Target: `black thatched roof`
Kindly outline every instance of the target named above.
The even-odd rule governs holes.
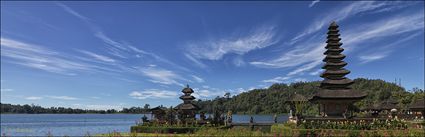
[[[315,94],[312,99],[314,100],[319,99],[363,99],[367,94],[362,92],[350,89],[344,89],[334,90],[322,89]]]
[[[189,96],[183,95],[179,97],[180,99],[185,100],[193,100],[196,98],[193,96]]]
[[[188,87],[190,86],[188,85],[180,92],[187,93],[193,93],[194,92],[192,88]]]
[[[379,110],[388,110],[395,109],[399,108],[399,106],[398,108],[396,104],[398,103],[395,103],[389,100],[381,102],[379,106],[378,107]]]
[[[164,111],[166,110],[162,107],[159,106],[154,108],[149,109],[149,111]]]
[[[180,110],[200,110],[200,107],[194,104],[190,103],[182,103],[178,105],[173,109]]]
[[[418,100],[417,100],[411,104],[410,103],[409,109],[425,109],[425,99],[420,99]]]
[[[323,60],[325,63],[322,68],[326,70],[320,75],[323,79],[320,86],[321,89],[312,97],[312,100],[323,99],[347,99],[356,100],[364,98],[367,94],[359,91],[351,90],[350,85],[354,83],[351,79],[344,77],[351,72],[349,70],[342,68],[348,64],[342,60],[347,56],[341,53],[345,50],[341,47],[342,45],[341,40],[339,32],[338,26],[335,21],[329,25],[328,32],[327,40],[326,42],[327,44],[325,48],[326,50],[324,53],[325,57]]]

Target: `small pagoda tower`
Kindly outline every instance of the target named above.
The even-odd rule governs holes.
[[[367,96],[364,93],[351,89],[350,85],[355,82],[344,76],[350,73],[350,71],[342,68],[348,64],[342,60],[346,57],[344,54],[340,54],[345,50],[341,47],[342,43],[339,41],[341,40],[338,27],[339,27],[336,22],[332,22],[328,29],[327,44],[325,48],[327,49],[323,54],[327,56],[323,60],[326,64],[321,68],[326,70],[320,76],[325,79],[320,83],[320,90],[313,96],[311,100],[320,104],[319,109],[321,116],[345,117],[347,116],[353,103]]]
[[[180,120],[185,121],[188,119],[195,119],[196,111],[201,109],[196,105],[191,102],[195,99],[195,97],[191,95],[194,91],[187,85],[188,86],[181,91],[181,92],[185,94],[179,97],[181,98],[179,99],[183,100],[183,103],[180,104],[173,108],[179,112],[179,116]]]

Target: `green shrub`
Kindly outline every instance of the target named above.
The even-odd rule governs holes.
[[[271,133],[276,134],[278,134],[282,136],[293,136],[294,134],[292,129],[296,127],[296,124],[295,127],[291,127],[294,125],[288,124],[275,124],[271,126]]]
[[[202,127],[182,127],[164,126],[132,126],[131,128],[131,132],[134,133],[192,133],[200,129]]]

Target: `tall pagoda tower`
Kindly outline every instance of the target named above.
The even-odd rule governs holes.
[[[199,110],[200,110],[200,108],[192,102],[195,98],[195,97],[191,95],[194,92],[192,88],[189,87],[189,85],[186,85],[188,86],[181,91],[184,95],[180,96],[180,99],[183,100],[183,103],[180,104],[175,107],[175,108],[179,113],[179,118],[184,121],[187,119],[195,119],[196,111]]]
[[[325,63],[322,68],[326,70],[320,76],[325,79],[320,83],[320,90],[315,94],[311,100],[316,102],[320,104],[319,109],[321,115],[323,116],[344,117],[348,114],[353,103],[366,97],[364,93],[351,89],[350,85],[355,82],[344,76],[350,73],[350,70],[342,68],[348,64],[342,60],[346,57],[344,54],[340,54],[345,50],[341,47],[342,43],[339,41],[341,40],[338,27],[339,27],[336,22],[332,22],[328,29],[327,44],[325,48],[327,49],[323,54],[327,56],[323,60]]]

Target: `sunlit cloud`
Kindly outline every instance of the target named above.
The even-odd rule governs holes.
[[[319,2],[321,1],[319,0],[314,0],[309,4],[309,8],[313,7],[315,5]]]
[[[181,76],[172,71],[164,69],[154,67],[150,67],[148,68],[141,68],[139,69],[142,74],[143,75],[150,78],[149,82],[150,81],[154,83],[164,84],[169,85],[174,84],[179,86],[183,86],[183,84],[179,83],[178,80],[185,80]]]
[[[57,52],[47,49],[37,45],[26,43],[19,41],[1,37],[1,56],[11,59],[10,63],[12,63],[46,71],[56,73],[67,75],[75,75],[74,71],[84,71],[93,70],[93,66],[85,63],[70,59],[65,56],[60,54]]]
[[[48,96],[44,96],[51,99],[64,100],[79,100],[79,98],[72,97],[68,96],[56,96],[46,95]]]
[[[207,60],[218,60],[222,59],[224,55],[230,54],[234,54],[243,55],[253,50],[261,49],[272,45],[278,42],[275,37],[275,26],[263,26],[265,27],[260,27],[253,30],[242,36],[238,36],[218,38],[211,38],[208,40],[204,41],[190,42],[187,47],[189,52],[190,53],[185,55],[188,59],[192,61],[199,66],[205,67],[201,61],[202,59]],[[241,65],[240,59],[237,64]]]
[[[39,100],[43,99],[43,97],[33,96],[28,96],[30,97],[25,97],[26,100]]]
[[[192,77],[196,82],[201,83],[205,82],[204,79],[201,78],[197,76],[193,75],[192,76]]]
[[[285,81],[290,79],[292,77],[275,77],[275,78],[264,80],[262,80],[262,82],[267,83],[283,83]]]
[[[152,99],[159,98],[174,98],[178,96],[176,92],[172,91],[161,90],[155,89],[146,89],[148,90],[138,91],[134,91],[129,94],[129,96],[135,99],[141,99],[154,98]]]
[[[92,57],[97,60],[105,62],[115,62],[117,61],[109,57],[102,55],[87,51],[81,50],[80,51],[80,52],[85,54],[91,57]]]

